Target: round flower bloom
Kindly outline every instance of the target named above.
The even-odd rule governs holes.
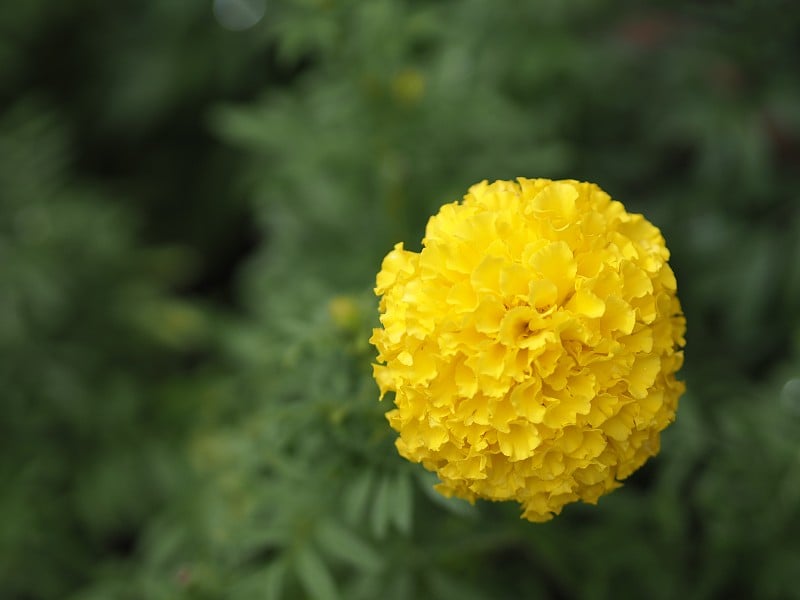
[[[382,395],[393,391],[396,408],[386,414],[390,424],[400,434],[396,444],[401,455],[439,474],[441,494],[468,499],[515,500],[522,504],[524,519],[545,522],[571,501],[595,502],[659,451],[660,433],[673,419],[684,385],[674,377],[682,363],[685,326],[667,249],[659,230],[638,214],[632,214],[593,183],[520,178],[515,181],[482,182],[471,187],[461,203],[446,204],[429,220],[420,253],[406,251],[401,242],[385,257],[377,281],[382,327],[375,329],[371,341],[379,352],[373,371]]]

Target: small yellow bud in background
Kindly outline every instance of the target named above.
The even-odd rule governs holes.
[[[359,317],[359,310],[358,306],[352,297],[341,295],[333,298],[329,301],[328,308],[329,313],[334,323],[341,329],[351,329],[357,324]]]
[[[407,68],[400,71],[392,80],[392,92],[395,98],[402,104],[406,106],[410,106],[418,103],[424,95],[425,87],[425,79],[417,69]]]

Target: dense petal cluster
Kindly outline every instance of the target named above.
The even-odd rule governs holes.
[[[386,416],[399,435],[396,445],[402,456],[438,473],[441,493],[469,499],[516,500],[522,504],[525,519],[544,522],[571,501],[595,502],[659,451],[660,432],[673,420],[683,385],[674,378],[682,363],[685,326],[666,247],[659,230],[638,214],[631,214],[593,183],[520,178],[516,181],[482,182],[471,187],[463,201],[446,204],[428,223],[421,253],[409,252],[399,243],[384,259],[375,290],[380,297],[381,328],[375,329],[371,341],[380,353],[373,371],[382,395],[393,391],[396,408]]]

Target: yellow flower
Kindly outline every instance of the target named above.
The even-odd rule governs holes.
[[[381,328],[375,329],[371,340],[379,352],[373,371],[382,395],[393,391],[396,408],[386,416],[399,435],[396,445],[401,455],[439,474],[441,494],[468,499],[515,500],[522,504],[524,519],[546,521],[572,501],[595,502],[659,451],[660,432],[673,420],[684,385],[674,377],[682,363],[685,326],[667,249],[659,230],[638,214],[627,213],[622,205],[592,183],[521,178],[515,181],[482,182],[471,187],[461,203],[446,204],[429,220],[421,252],[406,251],[400,242],[384,259],[375,290],[380,298]]]

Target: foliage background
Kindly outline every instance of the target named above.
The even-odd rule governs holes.
[[[651,598],[800,597],[796,582],[800,548],[800,9],[790,1],[630,2],[541,0],[522,3],[442,0],[230,0],[133,3],[29,1],[0,7],[0,477],[0,597],[26,599],[250,598],[373,599]],[[372,282],[382,257],[396,240],[417,248],[427,217],[478,180],[520,176],[591,179],[660,226],[670,246],[689,327],[684,377],[688,387],[676,422],[664,435],[662,453],[595,508],[575,504],[547,525],[520,522],[516,506],[448,501],[431,492],[432,476],[397,457],[370,372],[369,333],[377,318]],[[231,31],[221,24],[260,14],[265,16],[249,30]]]

